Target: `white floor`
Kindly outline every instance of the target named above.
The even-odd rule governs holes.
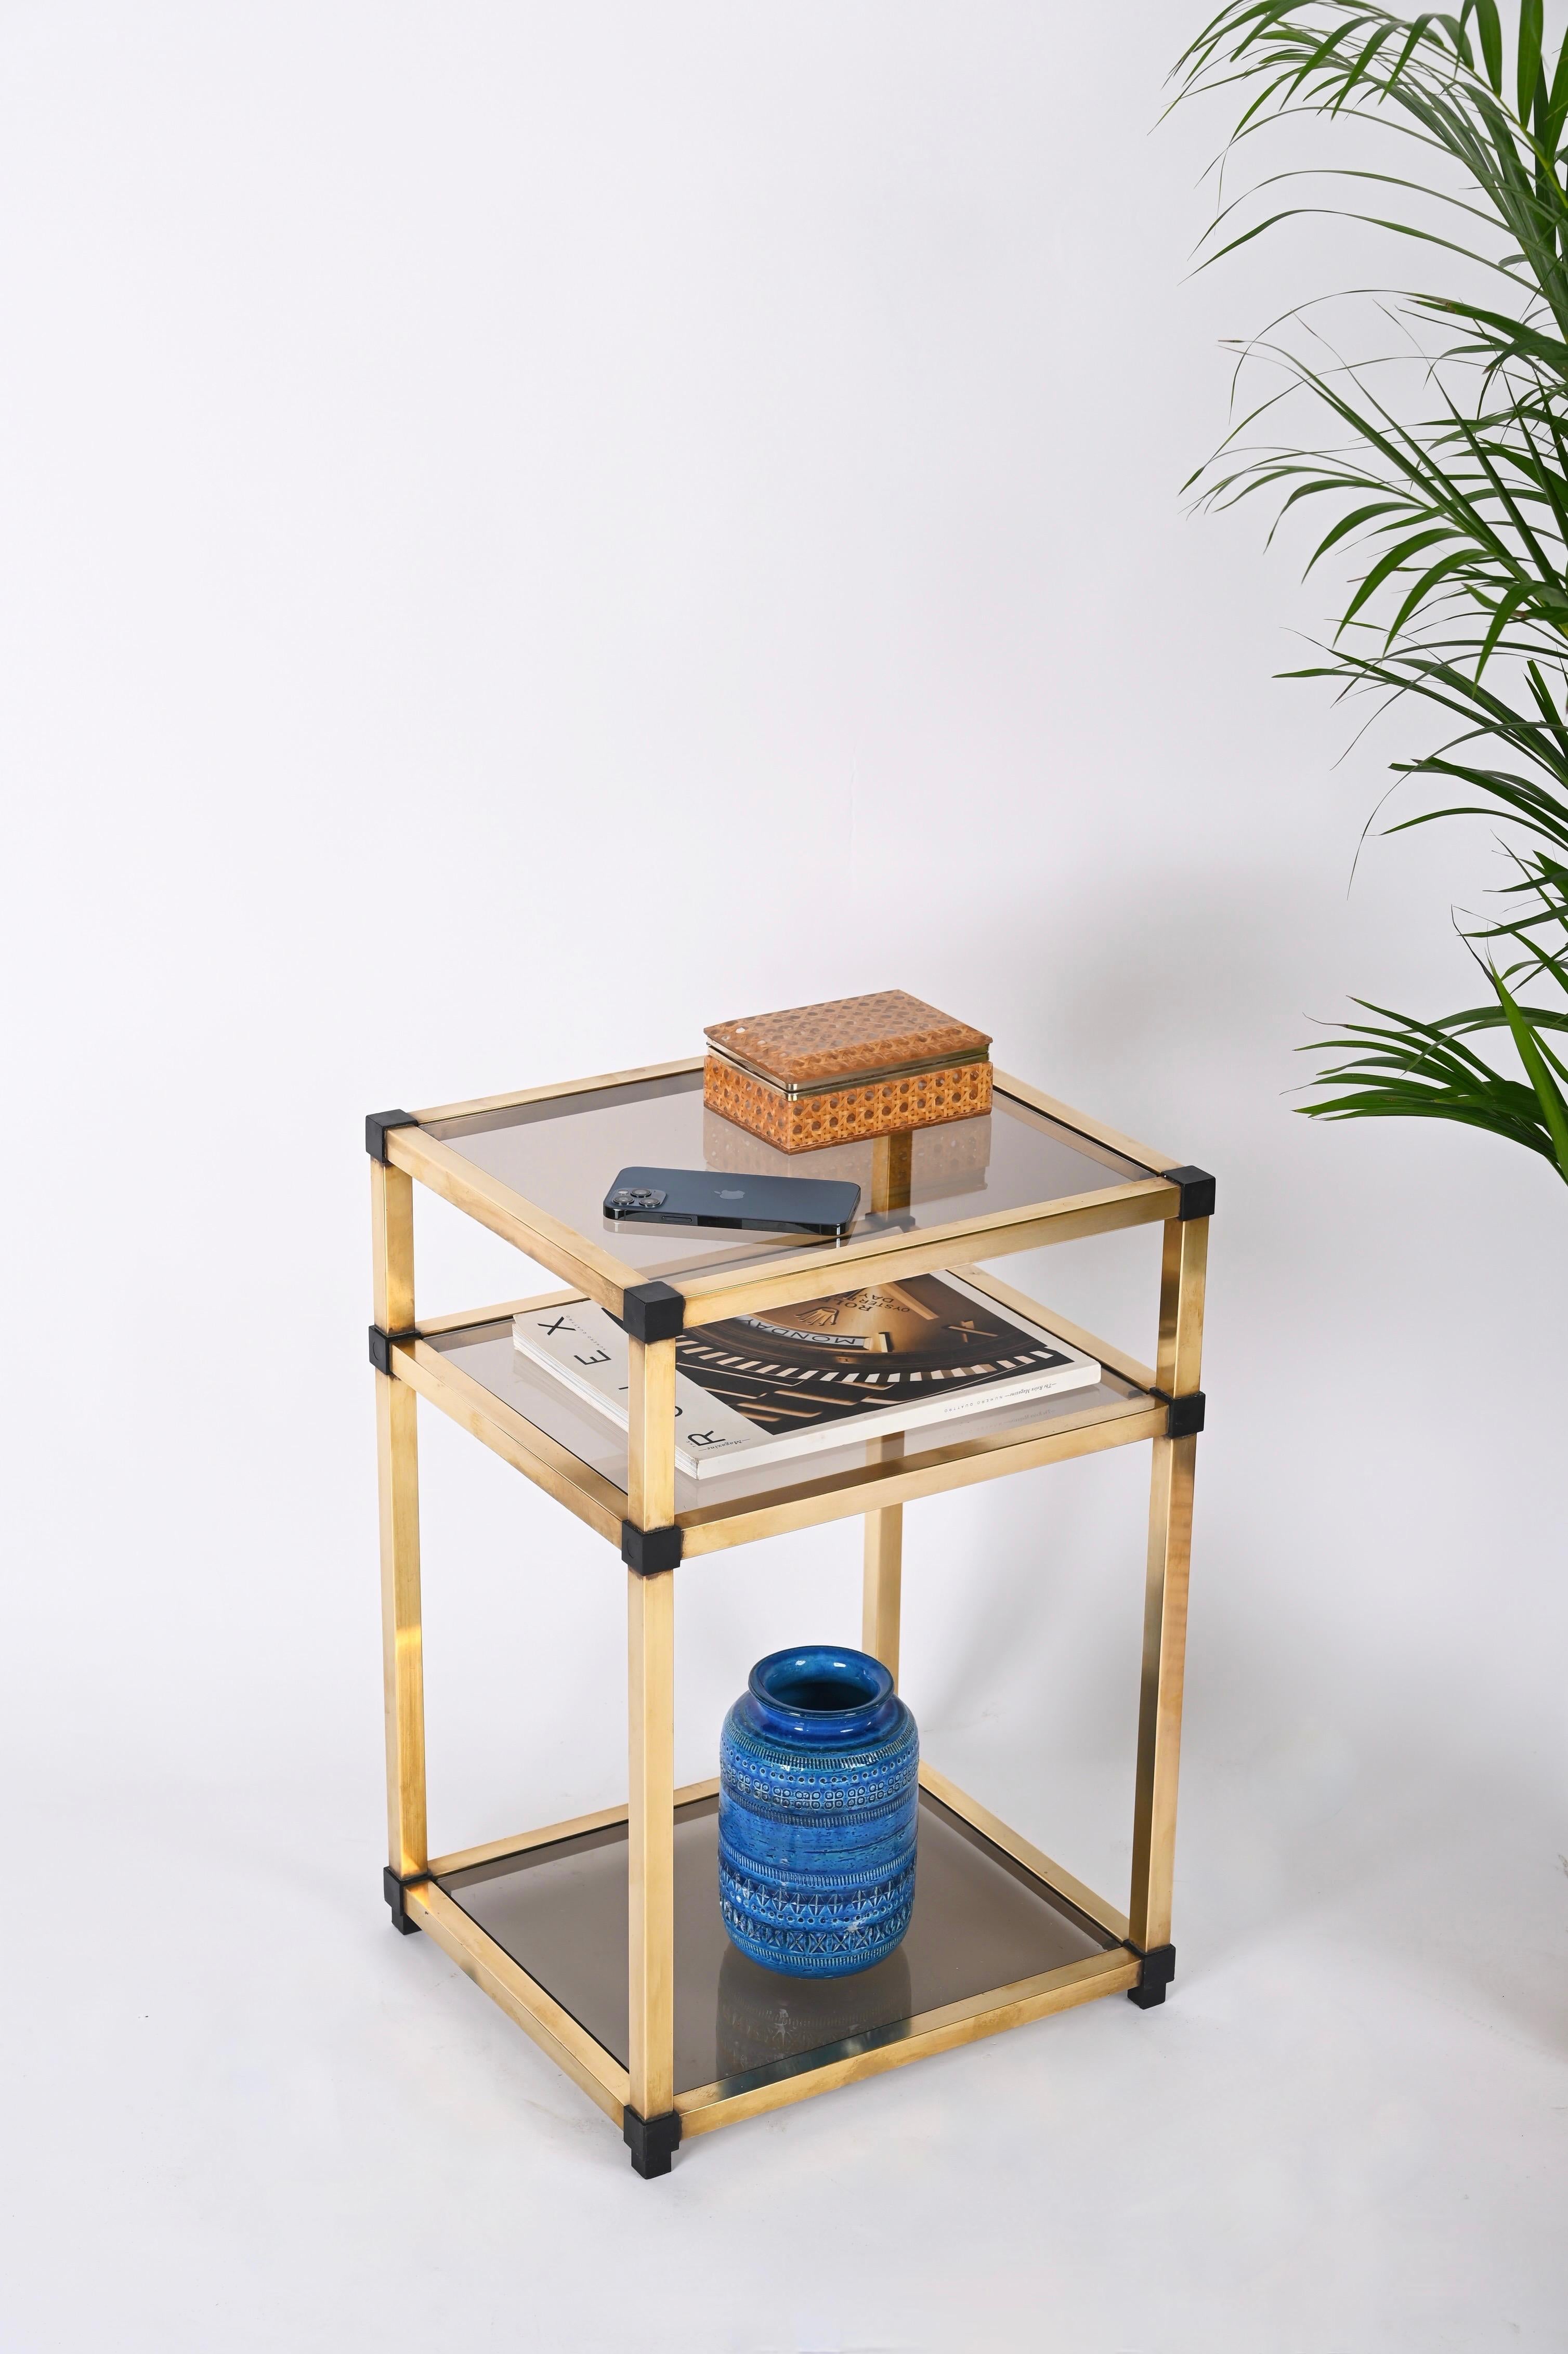
[[[345,1828],[330,1790],[275,1803],[130,1787],[48,1812],[14,1864],[9,2015],[27,2027],[6,2091],[5,2354],[352,2348],[701,2349],[786,2354],[1075,2347],[1093,2354],[1207,2354],[1207,2349],[1547,2349],[1568,2345],[1563,2154],[1568,2121],[1562,1952],[1568,1868],[1516,1791],[1361,1790],[1346,1816],[1302,1837],[1294,1879],[1248,1927],[1244,1887],[1268,1828],[1230,1776],[1190,1775],[1180,1985],[1161,2011],[1110,1999],[688,2146],[664,2182],[638,2181],[611,2127],[428,1940],[396,1937],[378,1904],[373,1849]]]

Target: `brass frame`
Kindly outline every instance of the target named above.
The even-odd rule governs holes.
[[[376,1374],[390,1863],[412,1919],[613,2119],[674,2117],[685,2138],[1139,1983],[1144,1955],[1169,1944],[1196,1439],[1168,1437],[1169,1401],[1199,1388],[1209,1222],[1179,1220],[1180,1191],[1159,1173],[1176,1161],[998,1071],[995,1088],[1152,1173],[1086,1195],[930,1229],[878,1235],[833,1252],[831,1267],[865,1279],[955,1267],[1001,1303],[1042,1318],[1139,1394],[1090,1409],[925,1449],[915,1433],[869,1447],[863,1469],[809,1479],[755,1500],[675,1509],[673,1341],[630,1342],[630,1411],[624,1489],[572,1454],[462,1372],[432,1341],[533,1307],[591,1298],[619,1315],[641,1275],[423,1131],[428,1123],[701,1070],[701,1056],[429,1109],[386,1136],[387,1164],[372,1161],[373,1301],[391,1371]],[[924,1762],[921,1786],[1112,1942],[1101,1954],[737,2080],[681,2089],[673,2060],[673,1836],[677,1808],[715,1793],[716,1781],[673,1787],[674,1571],[628,1572],[628,1780],[625,1804],[436,1858],[427,1849],[416,1401],[423,1396],[619,1549],[624,1521],[644,1532],[678,1526],[683,1555],[705,1553],[840,1518],[863,1516],[863,1644],[898,1675],[904,1506],[924,1497],[1147,1438],[1152,1457],[1131,1886],[1123,1914]],[[621,1822],[628,1826],[630,2064],[624,2068],[437,1884],[450,1874]],[[1164,1225],[1157,1357],[1152,1368],[1020,1293],[973,1261],[1157,1220]],[[416,1330],[412,1193],[418,1181],[563,1278],[568,1288],[427,1320]],[[680,1278],[694,1322],[810,1298],[825,1271],[816,1249],[755,1267]],[[908,1199],[909,1156],[886,1139],[873,1162],[876,1207]]]
[[[416,1396],[403,1383],[377,1372],[376,1378],[389,1862],[399,1877],[422,1870],[428,1859]],[[412,1187],[407,1175],[372,1161],[373,1298],[376,1322],[386,1331],[412,1323],[414,1296]]]

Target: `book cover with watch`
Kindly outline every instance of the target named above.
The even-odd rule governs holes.
[[[695,1479],[936,1424],[1098,1383],[1102,1370],[1094,1359],[948,1272],[912,1277],[690,1330],[676,1339],[676,1464],[684,1475]],[[514,1316],[514,1348],[624,1428],[629,1421],[629,1353],[626,1334],[605,1310],[584,1301]]]

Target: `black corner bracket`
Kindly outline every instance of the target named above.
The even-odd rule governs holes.
[[[623,1296],[623,1314],[617,1320],[630,1338],[645,1344],[674,1339],[684,1328],[684,1298],[678,1290],[661,1281],[652,1281],[625,1289]]]
[[[388,1865],[384,1871],[383,1881],[384,1897],[391,1914],[393,1925],[402,1935],[419,1934],[419,1925],[409,1917],[407,1911],[405,1884]]]
[[[405,1342],[420,1337],[413,1328],[390,1334],[373,1323],[368,1329],[368,1347],[369,1362],[377,1372],[390,1377],[393,1372],[390,1353],[393,1342]]]
[[[621,1557],[630,1569],[646,1577],[672,1570],[680,1563],[683,1553],[683,1531],[675,1524],[643,1531],[627,1519],[621,1522]]]
[[[1167,1989],[1173,1981],[1175,1974],[1175,1947],[1170,1944],[1143,1953],[1128,1941],[1131,1950],[1142,1962],[1139,1985],[1127,1989],[1128,1999],[1142,2009],[1156,2007],[1164,2002]]]
[[[414,1116],[402,1109],[390,1109],[366,1117],[366,1150],[372,1159],[386,1165],[386,1136],[390,1129],[419,1125]]]
[[[1181,1222],[1208,1217],[1214,1214],[1216,1182],[1212,1174],[1195,1166],[1184,1165],[1160,1172],[1165,1181],[1180,1187],[1181,1200],[1176,1218]]]
[[[1167,1435],[1171,1439],[1182,1438],[1202,1433],[1205,1426],[1206,1395],[1201,1389],[1171,1399],[1169,1404]]]
[[[629,2104],[623,2111],[623,2137],[630,2150],[634,2171],[645,2179],[667,2175],[671,2170],[673,2154],[681,2142],[681,2120],[679,2113],[673,2111],[646,2119]]]

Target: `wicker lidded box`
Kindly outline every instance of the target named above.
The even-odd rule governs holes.
[[[798,1152],[981,1116],[991,1108],[991,1036],[902,991],[889,991],[722,1023],[706,1029],[704,1104],[785,1152]]]

